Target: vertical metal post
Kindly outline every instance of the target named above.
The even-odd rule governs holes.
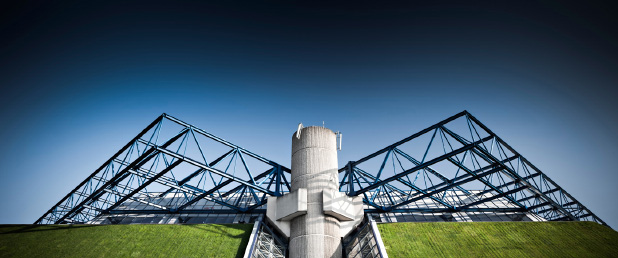
[[[279,196],[283,195],[283,193],[281,191],[281,177],[283,176],[283,172],[281,167],[282,166],[278,165],[274,168],[276,169],[276,173],[275,184],[276,182],[275,189],[275,193]]]
[[[348,185],[349,185],[348,189],[349,191],[348,195],[353,196],[355,195],[355,193],[353,181],[353,175],[354,177],[353,170],[353,162],[351,161],[349,161],[347,165],[348,179]]]

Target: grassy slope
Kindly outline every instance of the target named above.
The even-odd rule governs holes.
[[[242,257],[252,229],[252,224],[216,225],[208,224],[206,225],[102,225],[98,226],[88,225],[76,225],[72,226],[62,225],[37,226],[29,225],[0,225],[0,257]]]
[[[459,257],[618,257],[618,232],[604,226],[591,222],[490,222],[456,223],[440,222],[442,223],[395,223],[378,225],[387,252],[390,258],[403,257],[434,257],[438,256]]]
[[[618,257],[618,232],[592,222],[496,222],[444,223],[395,223],[378,225],[390,258],[403,257],[429,257],[444,256],[467,257]],[[251,224],[220,225],[206,224],[208,225],[136,225],[72,226],[60,225],[44,226],[22,225],[0,225],[0,257],[242,257],[252,226]]]

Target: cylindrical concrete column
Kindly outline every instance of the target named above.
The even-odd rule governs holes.
[[[341,257],[340,223],[336,218],[324,215],[322,191],[327,190],[338,190],[337,154],[336,145],[336,135],[331,130],[321,127],[313,126],[301,129],[300,140],[293,134],[292,147],[291,192],[295,191],[300,188],[307,188],[307,214],[292,219],[290,227],[291,231],[289,246],[290,256],[294,258],[301,257],[320,257],[337,258]]]

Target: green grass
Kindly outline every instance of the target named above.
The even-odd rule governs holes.
[[[253,224],[232,224],[224,225],[203,224],[199,225],[0,225],[0,257],[242,257],[252,229]]]
[[[471,223],[451,222],[439,223],[401,223],[377,224],[388,254],[390,258],[405,257],[618,257],[618,232],[593,222],[475,222]]]
[[[389,257],[562,257],[618,257],[618,232],[592,222],[491,222],[457,223],[443,222],[439,223],[400,223],[378,224]],[[24,225],[0,225],[0,257],[242,257],[252,228],[252,224],[234,224],[224,225],[202,224],[198,225]]]

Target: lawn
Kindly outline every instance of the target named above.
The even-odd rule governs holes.
[[[0,257],[242,257],[252,229],[253,224],[231,224],[225,225],[202,224],[198,225],[0,225]]]
[[[456,223],[443,222],[439,223],[391,223],[378,225],[389,257],[573,257],[618,257],[618,232],[592,222],[490,222]],[[242,257],[252,228],[252,224],[231,224],[227,225],[202,224],[194,225],[0,225],[0,257]]]
[[[442,222],[438,223],[401,223],[377,224],[388,254],[390,258],[405,257],[618,257],[618,232],[593,222],[474,222],[470,223],[454,222]]]

